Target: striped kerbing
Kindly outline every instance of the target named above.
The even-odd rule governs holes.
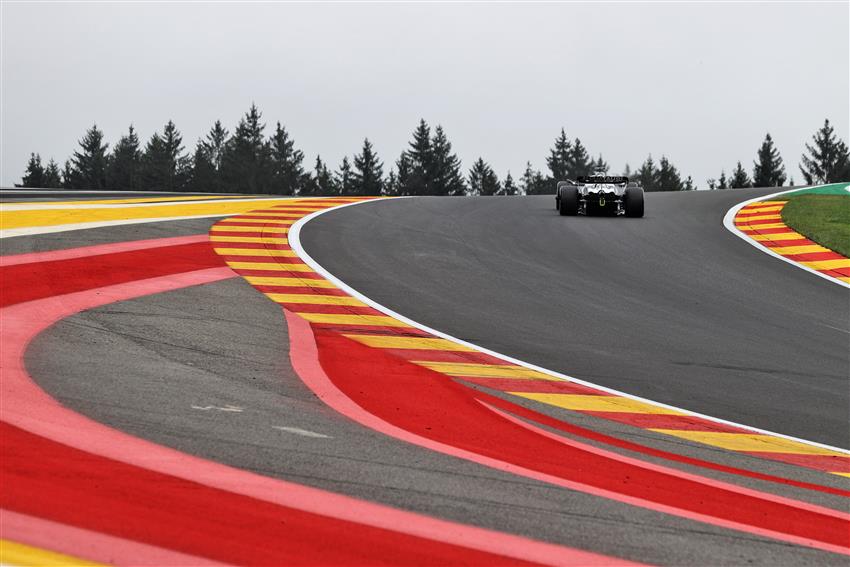
[[[335,286],[297,257],[286,237],[289,228],[297,219],[317,211],[363,200],[359,198],[301,199],[227,218],[211,227],[210,239],[215,249],[234,270],[270,299],[307,320],[313,327],[340,334],[351,340],[469,384],[483,386],[533,401],[728,450],[850,477],[850,457],[845,453],[713,421],[676,409],[630,398],[510,363],[465,345],[430,334],[377,310]],[[770,226],[776,224],[781,202],[761,203],[746,214],[749,222],[767,221]],[[781,233],[767,232],[758,234],[783,234],[777,246],[814,246],[800,236],[792,236],[786,226]],[[806,256],[804,261],[815,262],[823,259]],[[762,226],[761,230],[770,231],[779,228]],[[797,250],[798,254],[821,254]]]
[[[734,219],[735,227],[750,238],[777,254],[808,268],[835,279],[850,284],[850,259],[810,240],[790,228],[782,221],[781,212],[787,201],[760,201],[748,204],[738,211]]]

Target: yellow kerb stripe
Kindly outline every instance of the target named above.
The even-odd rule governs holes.
[[[838,279],[846,283],[850,283],[850,277],[846,276],[838,276],[837,280]]]
[[[294,204],[292,205],[279,205],[272,208],[274,209],[263,209],[269,212],[275,212],[282,211],[287,212],[291,211],[304,212],[313,212],[319,210],[324,210],[327,206],[320,206],[302,205]]]
[[[746,216],[740,220],[746,220],[747,222],[759,220],[781,220],[781,214],[766,214],[764,215],[760,215]]]
[[[349,334],[343,335],[369,347],[380,348],[405,349],[415,349],[468,352],[472,352],[474,349],[440,338],[415,337],[384,336]]]
[[[779,222],[781,223],[773,223],[754,225],[745,224],[737,223],[736,227],[740,229],[744,229],[755,230],[762,229],[783,228],[787,228],[786,224]]]
[[[832,472],[831,474],[839,475],[842,476],[850,478],[850,472]]]
[[[365,304],[352,297],[344,296],[317,295],[305,294],[290,294],[266,293],[267,297],[278,303],[312,304],[329,305],[365,306]]]
[[[798,263],[816,270],[830,270],[840,268],[850,268],[850,259],[842,258],[841,259],[814,261],[803,261]]]
[[[274,257],[296,257],[296,253],[291,250],[256,249],[244,248],[215,248],[216,252],[221,255],[240,256]]]
[[[238,226],[216,225],[211,228],[211,232],[247,232],[260,234],[271,233],[288,233],[289,227],[276,227],[264,226],[260,227]]]
[[[284,244],[288,244],[288,240],[286,238],[264,237],[227,236],[223,236],[211,235],[210,240],[214,242],[230,242],[257,243]]]
[[[743,219],[751,218],[756,215],[763,214],[774,214],[779,213],[784,206],[770,207],[762,207],[754,209],[746,209],[739,212],[736,216],[736,218]]]
[[[805,237],[795,232],[788,232],[784,233],[768,234],[754,235],[750,235],[751,238],[758,241],[769,241],[792,240],[796,240],[805,239]]]
[[[277,271],[300,272],[310,272],[314,271],[306,264],[280,263],[274,262],[228,262],[228,265],[233,269],[254,270]]]
[[[819,245],[804,245],[802,246],[789,246],[771,247],[770,249],[775,252],[781,254],[802,254],[807,253],[830,252],[830,250]]]
[[[520,379],[557,381],[558,379],[536,371],[519,366],[507,365],[497,365],[466,363],[438,362],[425,361],[413,361],[414,363],[451,376],[462,377],[476,377]]]
[[[656,414],[683,415],[682,412],[645,403],[627,398],[616,396],[544,393],[509,392],[512,394],[543,403],[571,410],[584,411]]]
[[[285,226],[293,224],[297,221],[292,219],[282,220],[257,219],[253,218],[246,218],[239,216],[227,218],[224,222],[235,222],[255,224],[267,224],[271,226]],[[221,226],[220,224],[215,226]]]
[[[59,553],[38,548],[4,539],[0,539],[0,564],[31,567],[93,567],[101,564]]]
[[[670,435],[685,439],[734,451],[749,452],[764,452],[840,456],[848,456],[842,453],[769,435],[743,433],[658,429],[653,429],[653,431]]]
[[[348,314],[310,313],[297,313],[302,317],[307,320],[314,323],[322,323],[346,325],[362,325],[373,326],[396,327],[409,327],[409,325],[403,322],[388,316]]]
[[[325,288],[336,288],[333,284],[325,279],[320,279],[289,277],[273,277],[251,276],[244,276],[245,280],[252,285],[277,286],[298,287]]]
[[[274,221],[278,221],[290,219],[299,219],[305,215],[290,213],[271,213],[249,212],[245,212],[247,213],[242,213],[242,217],[269,217],[271,218],[260,219],[256,220]]]

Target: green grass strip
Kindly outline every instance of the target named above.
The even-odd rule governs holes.
[[[846,257],[850,257],[850,195],[803,194],[798,196],[791,196],[781,212],[783,222],[797,232],[811,240]]]

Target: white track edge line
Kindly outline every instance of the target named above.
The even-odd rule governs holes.
[[[770,199],[781,195],[801,190],[797,188],[778,192],[768,195],[747,200],[736,205],[729,209],[724,217],[723,222],[726,229],[752,246],[769,255],[838,285],[850,289],[850,284],[846,283],[831,276],[822,273],[814,269],[788,258],[773,251],[768,247],[753,239],[748,235],[739,230],[734,224],[735,217],[742,208],[752,203]]]
[[[359,292],[332,274],[312,258],[303,247],[300,241],[300,229],[308,222],[323,214],[350,206],[365,204],[381,200],[369,200],[345,204],[312,213],[300,219],[290,227],[288,235],[289,245],[301,259],[318,273],[354,297],[379,311],[419,329],[439,337],[474,349],[499,359],[563,380],[586,386],[612,394],[658,407],[675,410],[691,416],[702,418],[717,423],[742,428],[754,433],[767,435],[849,455],[850,450],[804,439],[722,419],[644,398],[582,380],[522,361],[457,338],[412,320],[378,303]]]

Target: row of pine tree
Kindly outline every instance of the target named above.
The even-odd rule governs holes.
[[[143,145],[132,125],[110,151],[102,131],[94,124],[79,142],[79,147],[61,169],[52,158],[44,165],[39,154],[32,153],[19,187],[130,191],[139,190],[207,192],[290,195],[505,195],[554,193],[556,182],[600,171],[611,172],[601,153],[595,160],[579,138],[569,139],[562,128],[546,158],[547,174],[533,168],[530,162],[517,182],[508,171],[502,181],[488,163],[479,157],[464,177],[461,163],[441,126],[431,127],[421,119],[408,146],[387,173],[369,140],[365,139],[359,154],[345,158],[334,172],[318,155],[311,172],[304,168],[304,156],[280,121],[267,137],[261,113],[253,104],[231,133],[217,120],[206,136],[197,142],[193,155],[186,152],[180,132],[171,120]],[[808,184],[850,179],[850,161],[846,144],[836,136],[827,119],[802,158],[801,172]],[[707,179],[709,189],[784,186],[786,178],[783,162],[768,133],[755,159],[752,179],[739,162],[728,179],[724,170],[718,179]],[[696,189],[691,176],[684,178],[664,155],[656,163],[651,154],[634,173],[627,164],[622,174],[640,182],[647,191],[679,191]]]

